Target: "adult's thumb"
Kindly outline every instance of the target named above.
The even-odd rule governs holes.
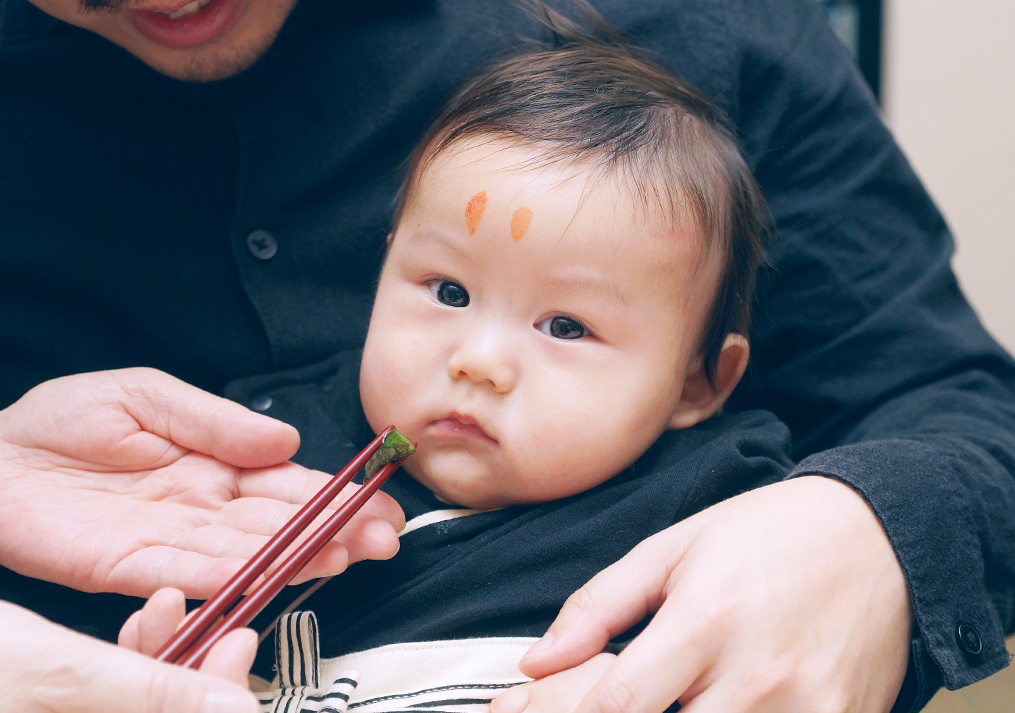
[[[98,681],[89,688],[82,712],[133,713],[258,713],[259,705],[251,692],[226,680],[148,659],[138,654],[117,649],[118,658],[124,658],[123,663],[110,661],[110,666],[103,666],[96,672]]]
[[[537,679],[577,666],[601,652],[609,640],[624,632],[657,609],[664,599],[667,582],[688,546],[690,533],[696,531],[693,526],[678,524],[643,541],[624,557],[596,575],[580,589],[570,596],[547,632],[521,659],[520,668],[523,673]]]
[[[253,694],[240,686],[212,676],[156,661],[134,652],[73,632],[11,605],[1,605],[0,612],[0,680],[11,709],[31,713],[257,713],[259,706]]]

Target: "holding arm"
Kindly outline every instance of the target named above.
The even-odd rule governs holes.
[[[820,12],[802,13],[797,40],[779,60],[755,61],[746,82],[757,87],[769,86],[768,102],[756,101],[748,144],[758,159],[756,170],[780,229],[770,251],[777,270],[763,299],[756,349],[759,378],[755,389],[741,396],[743,405],[768,402],[792,430],[800,463],[793,475],[817,474],[836,478],[860,493],[880,520],[906,577],[915,618],[910,694],[925,702],[942,683],[952,689],[972,683],[1008,665],[1003,635],[1015,626],[1015,374],[1011,357],[986,334],[959,289],[949,264],[954,246],[946,225],[881,121],[845,52],[820,51],[830,37]],[[959,639],[959,628],[975,630],[981,646]],[[777,48],[755,39],[756,53],[774,56]],[[774,128],[763,140],[763,127]]]

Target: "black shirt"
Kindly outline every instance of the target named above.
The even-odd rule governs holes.
[[[263,59],[240,76],[202,86],[163,77],[96,35],[53,21],[22,0],[8,0],[0,70],[0,407],[42,380],[73,372],[141,365],[157,367],[216,393],[243,377],[305,367],[363,342],[377,268],[404,159],[450,90],[496,53],[539,31],[513,4],[451,0],[385,0],[355,4],[303,0]],[[863,83],[812,0],[599,0],[596,4],[610,21],[721,105],[733,119],[779,229],[768,248],[773,261],[759,289],[751,373],[735,394],[730,408],[768,408],[791,428],[798,473],[819,473],[841,479],[864,495],[884,525],[906,574],[916,618],[907,686],[919,705],[940,685],[965,686],[1008,664],[1002,633],[1015,627],[1015,367],[984,331],[958,289],[949,265],[952,242],[946,226],[878,117]],[[4,574],[3,595],[82,629],[109,636],[133,604],[107,594],[73,606],[80,595]],[[962,624],[975,630],[982,652],[956,636]],[[278,404],[266,413],[292,419]]]

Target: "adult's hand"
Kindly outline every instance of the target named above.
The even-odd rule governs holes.
[[[118,637],[118,646],[154,657],[188,617],[183,592],[172,588],[163,588],[152,595],[141,610],[134,613],[122,627]],[[248,628],[238,628],[224,635],[212,646],[202,661],[198,670],[235,683],[246,690],[248,683],[248,675],[256,656],[258,641],[256,632]]]
[[[609,669],[616,658],[614,654],[601,653],[579,665],[524,684],[514,686],[494,699],[489,707],[489,713],[524,711],[528,713],[571,713],[602,678]]]
[[[687,713],[759,713],[763,711],[890,711],[906,671],[912,614],[905,579],[878,519],[856,492],[835,480],[814,476],[798,478],[749,492],[719,504],[644,541],[623,559],[598,575],[568,600],[549,632],[522,658],[521,669],[536,679],[576,666],[600,651],[608,641],[655,611],[651,623],[629,644],[576,710],[582,713],[660,713],[678,699]],[[518,713],[526,707],[497,707],[497,713]]]
[[[82,590],[148,596],[161,587],[173,586],[196,598],[207,598],[223,585],[330,477],[286,462],[299,448],[299,436],[292,427],[200,390],[152,369],[128,369],[68,376],[39,385],[0,414],[0,564],[20,573]],[[302,580],[341,572],[352,560],[391,557],[398,549],[396,532],[405,519],[394,500],[379,492],[302,574]]]
[[[241,686],[210,674],[157,662],[140,654],[90,638],[51,623],[34,613],[5,602],[0,602],[0,684],[3,690],[4,709],[27,713],[169,713],[256,713],[260,709],[254,696]]]
[[[11,604],[0,602],[0,686],[3,690],[4,708],[25,713],[255,713],[260,709],[254,696],[237,683],[203,672],[197,672],[157,662],[140,654],[99,641],[53,624],[34,614]],[[244,647],[240,637],[234,637],[227,645]]]

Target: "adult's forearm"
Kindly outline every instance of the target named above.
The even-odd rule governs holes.
[[[807,2],[743,3],[742,72],[734,114],[773,213],[776,231],[768,247],[775,268],[763,277],[752,345],[755,368],[753,384],[738,394],[737,405],[773,409],[792,430],[798,475],[813,473],[836,477],[860,492],[880,519],[906,575],[915,614],[912,681],[924,701],[941,682],[952,688],[973,683],[1008,663],[1002,635],[1012,629],[1015,592],[1015,363],[987,334],[962,295],[949,265],[954,245],[946,224],[877,114],[877,109],[846,53],[834,41],[818,8]],[[964,623],[965,644],[957,640]]]
[[[813,455],[801,462],[794,474],[815,473],[837,477],[861,493],[881,520],[906,576],[917,624],[912,652],[920,699],[927,700],[941,682],[954,689],[984,678],[1009,664],[1003,636],[1015,627],[1015,480],[1010,469],[1015,448],[1015,424],[1009,391],[990,374],[974,371],[947,378],[894,399],[875,411],[857,427],[851,443]]]

